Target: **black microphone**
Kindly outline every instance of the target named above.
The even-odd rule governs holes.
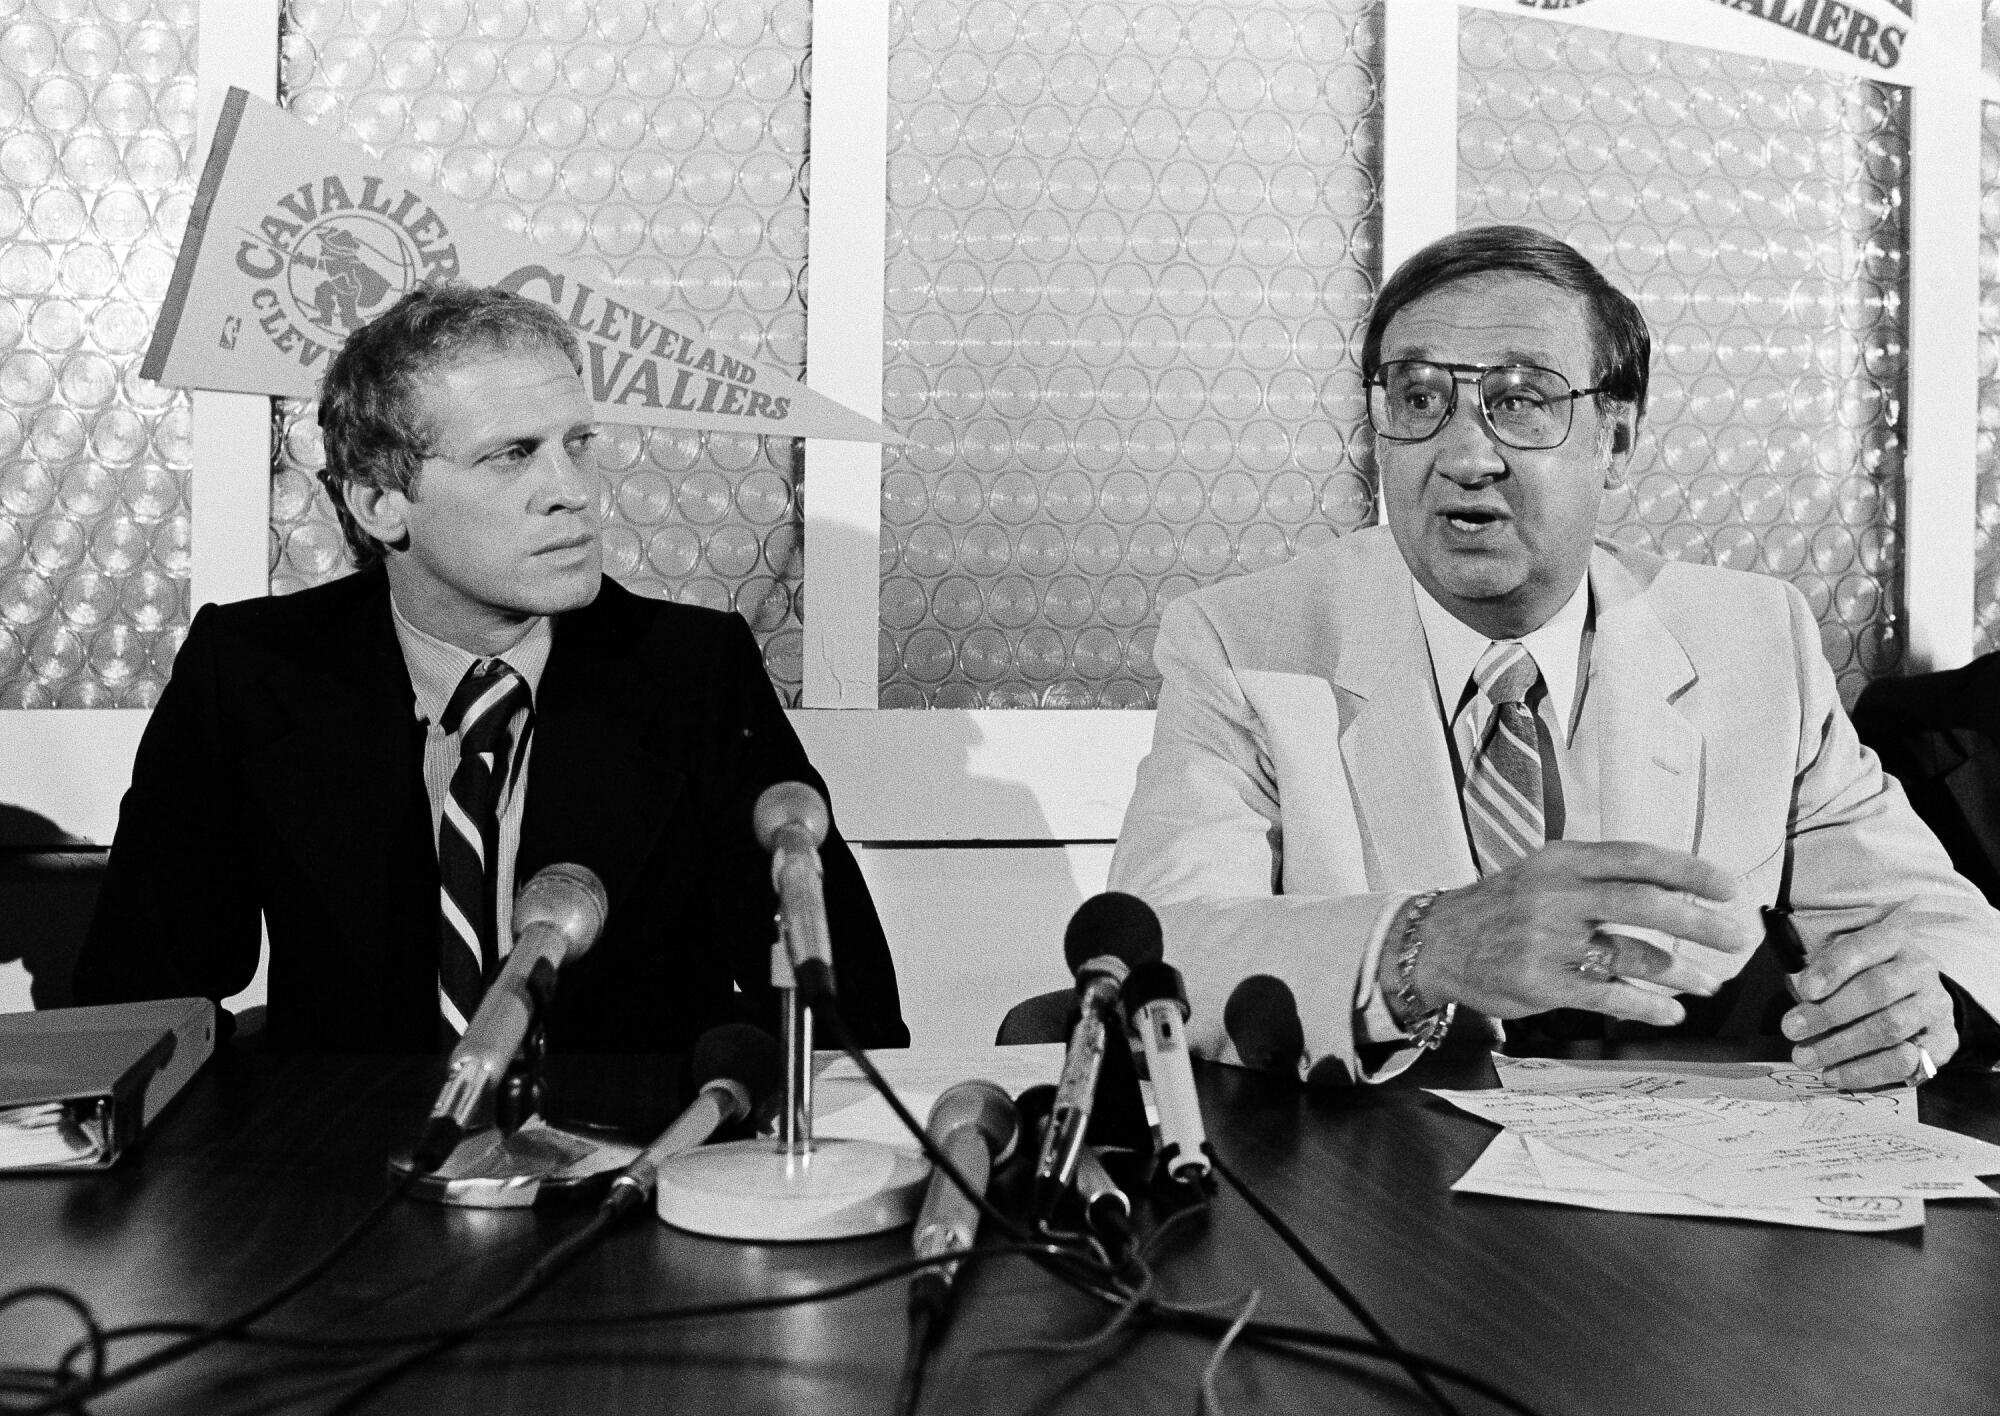
[[[983,1192],[993,1169],[1014,1153],[1020,1128],[1016,1105],[1003,1089],[988,1080],[967,1080],[949,1088],[934,1102],[925,1126],[930,1137],[967,1179]],[[913,1252],[917,1258],[941,1260],[925,1274],[938,1274],[947,1288],[956,1274],[958,1256],[973,1245],[980,1217],[977,1207],[941,1169],[933,1173],[913,1230]]]
[[[1232,991],[1223,1010],[1224,1028],[1245,1067],[1279,1072],[1297,1079],[1305,1054],[1305,1041],[1295,993],[1285,982],[1269,974],[1246,976]]]
[[[752,812],[752,826],[760,846],[772,854],[772,881],[780,899],[788,949],[802,1003],[835,993],[829,928],[825,908],[819,847],[827,836],[831,818],[825,800],[812,786],[796,781],[773,784],[758,797]]]
[[[1056,1098],[1043,1138],[1035,1178],[1035,1203],[1038,1215],[1046,1224],[1073,1184],[1107,1048],[1107,1020],[1117,1007],[1121,984],[1134,966],[1161,958],[1163,947],[1159,922],[1150,908],[1134,896],[1108,891],[1083,902],[1069,923],[1064,940],[1065,959],[1077,977],[1079,1016],[1071,1035]]]
[[[536,1008],[552,990],[557,969],[587,953],[602,932],[608,912],[607,894],[595,873],[578,864],[561,863],[542,868],[517,894],[513,913],[513,946],[450,1057],[446,1079],[411,1161],[415,1174],[429,1173],[440,1167],[472,1127],[480,1106],[490,1097],[523,1042]]]
[[[1121,1001],[1131,1032],[1137,1035],[1146,1058],[1161,1139],[1161,1160],[1170,1179],[1197,1187],[1210,1182],[1211,1162],[1190,1063],[1184,1024],[1190,1012],[1180,972],[1160,959],[1135,966],[1125,981]]]
[[[601,1208],[622,1213],[650,1199],[657,1187],[659,1168],[669,1159],[704,1144],[721,1127],[751,1115],[777,1089],[783,1068],[780,1044],[766,1032],[747,1024],[733,1023],[710,1028],[696,1041],[691,1058],[692,1078],[698,1089],[695,1098],[666,1131],[616,1177]]]

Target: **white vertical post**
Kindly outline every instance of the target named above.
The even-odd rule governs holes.
[[[806,383],[813,389],[874,420],[881,417],[882,402],[889,6],[886,0],[817,0],[813,15]],[[879,565],[881,450],[877,444],[807,439],[805,484],[806,590],[802,705],[811,708],[875,708],[878,701]]]
[[[1906,462],[1905,598],[1910,670],[1956,667],[1971,655],[1975,614],[1974,551],[1977,473],[1981,104],[1981,12],[1976,4],[1923,7],[1923,69],[1912,75],[1908,454]]]
[[[1458,6],[1455,0],[1397,0],[1384,6],[1384,102],[1382,263],[1385,276],[1411,254],[1457,227],[1456,178],[1458,163]]]
[[[192,395],[192,475],[190,531],[190,606],[263,595],[268,589],[269,495],[271,464],[271,398],[261,395],[199,391]],[[279,62],[279,5],[276,0],[201,0],[197,18],[198,53],[197,72],[201,119],[195,162],[199,172],[228,87],[241,87],[256,97],[275,102]]]

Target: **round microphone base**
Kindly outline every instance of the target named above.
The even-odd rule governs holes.
[[[812,1241],[873,1235],[911,1223],[922,1201],[930,1166],[914,1154],[866,1140],[821,1139],[804,1156],[783,1155],[768,1138],[699,1147],[667,1160],[660,1169],[655,1210],[665,1223],[702,1235],[754,1242]]]

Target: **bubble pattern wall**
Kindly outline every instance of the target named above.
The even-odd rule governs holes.
[[[1978,363],[1979,390],[1976,465],[1974,568],[1974,654],[2000,650],[2000,104],[1982,104],[1980,247],[1980,293]],[[1986,32],[1989,52],[1995,37],[1994,5],[1988,4]]]
[[[292,0],[285,11],[282,101],[293,111],[574,262],[621,297],[691,314],[723,348],[800,377],[804,367],[805,169],[810,0],[415,0],[385,5]],[[607,572],[641,594],[739,611],[752,626],[779,694],[796,704],[802,676],[800,449],[797,440],[607,425],[598,445],[605,486]],[[313,404],[282,405],[273,487],[271,585],[282,594],[347,572],[343,539],[315,475],[322,462]]]
[[[1150,707],[1159,681],[1150,655],[1162,604],[1198,585],[1274,564],[1371,519],[1372,495],[1358,367],[1359,336],[1379,270],[1380,5],[1345,0],[1264,0],[1260,3],[1053,3],[1048,0],[903,0],[891,14],[885,417],[910,443],[884,452],[880,663],[882,707]]]
[[[137,376],[194,191],[189,165],[196,125],[193,0],[74,0],[61,6],[0,3],[0,491],[0,708],[150,707],[163,687],[188,624],[190,401]]]
[[[1603,529],[1618,540],[1671,557],[1769,573],[1797,585],[1810,602],[1847,702],[1872,678],[1895,670],[1903,655],[1901,516],[1906,343],[1908,95],[1900,88],[1697,48],[1467,10],[1461,12],[1460,221],[1519,222],[1564,235],[1638,300],[1655,338],[1650,407],[1625,488],[1608,499]]]

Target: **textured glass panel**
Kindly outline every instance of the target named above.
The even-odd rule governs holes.
[[[1982,71],[1989,80],[2000,81],[2000,0],[1982,0]]]
[[[692,313],[724,348],[800,376],[804,361],[806,66],[812,13],[808,0],[422,0],[387,5],[292,0],[285,13],[282,101],[292,110],[575,262],[624,296]],[[800,458],[797,440],[612,425],[599,442],[605,485],[607,572],[639,593],[739,611],[753,626],[780,694],[795,703],[802,676]],[[313,404],[282,407],[273,488],[271,586],[280,593],[332,578],[348,569],[340,532],[314,475],[321,463]]]
[[[1975,595],[1975,654],[2000,649],[2000,104],[1982,104],[1980,253],[1979,380],[1974,587]],[[1995,32],[1989,4],[1987,33],[1990,43]]]
[[[1900,662],[1908,148],[1908,95],[1900,88],[1706,50],[1469,10],[1461,11],[1460,221],[1525,223],[1566,237],[1638,299],[1655,336],[1651,401],[1626,488],[1608,500],[1604,529],[1615,538],[1673,557],[1765,572],[1796,584],[1809,599],[1846,700]]]
[[[188,623],[190,398],[137,377],[194,192],[188,165],[195,133],[194,0],[72,0],[65,4],[0,5],[0,707],[150,706],[163,686]]]
[[[1371,519],[1372,495],[1358,372],[1358,339],[1379,272],[1380,5],[1352,0],[1240,0],[1227,4],[1029,0],[900,0],[891,15],[885,412],[910,444],[884,451],[880,701],[883,707],[1150,706],[1159,685],[1151,654],[1161,604],[1189,588],[1272,564]]]

